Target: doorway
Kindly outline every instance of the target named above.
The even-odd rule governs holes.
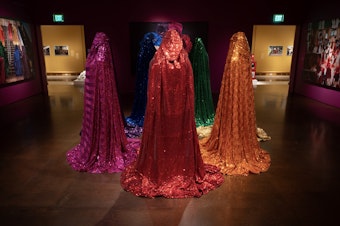
[[[78,77],[81,72],[85,70],[86,57],[86,53],[84,29],[84,25],[41,25],[41,30],[44,54],[44,58],[46,71],[47,81],[50,83],[68,83],[73,84],[72,81]]]
[[[254,25],[253,28],[252,47],[251,51],[254,56],[256,64],[256,70],[255,77],[259,84],[263,83],[265,84],[280,83],[284,83],[288,84],[290,76],[290,72],[294,48],[294,44],[296,25]]]

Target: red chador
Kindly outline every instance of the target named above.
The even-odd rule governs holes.
[[[147,103],[140,152],[136,162],[127,167],[121,174],[121,184],[124,189],[138,196],[150,197],[151,198],[160,196],[168,198],[175,198],[198,197],[216,188],[222,184],[224,180],[223,176],[220,172],[218,167],[210,165],[204,164],[201,156],[196,129],[194,109],[194,94],[193,73],[187,51],[183,47],[183,42],[179,33],[175,30],[171,29],[166,32],[163,38],[160,46],[150,63],[147,97]]]

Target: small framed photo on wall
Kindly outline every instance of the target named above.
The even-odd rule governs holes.
[[[44,46],[43,48],[43,52],[45,56],[50,56],[50,46]]]
[[[68,56],[68,46],[55,46],[54,49],[55,55],[58,56]]]
[[[281,56],[283,52],[283,46],[269,46],[268,49],[268,55],[271,56]]]
[[[287,46],[287,54],[286,52],[287,56],[292,56],[293,54],[293,46]]]

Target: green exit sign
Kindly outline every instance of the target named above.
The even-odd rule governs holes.
[[[64,22],[64,15],[62,14],[53,14],[53,22],[60,22],[58,23],[63,22]]]
[[[276,23],[284,22],[284,14],[274,14],[273,17],[273,22]]]

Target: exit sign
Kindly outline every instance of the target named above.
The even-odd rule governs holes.
[[[64,22],[64,15],[62,14],[53,14],[53,22],[60,22],[58,23],[63,22]]]
[[[273,17],[273,22],[276,23],[284,22],[284,14],[274,14]]]

